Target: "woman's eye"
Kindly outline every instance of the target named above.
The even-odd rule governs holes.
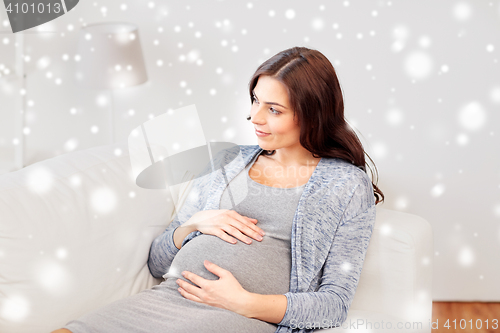
[[[270,108],[269,110],[274,114],[276,115],[281,114],[281,112],[274,109],[275,108]],[[252,105],[254,102],[258,104],[259,103],[255,96],[252,96]]]

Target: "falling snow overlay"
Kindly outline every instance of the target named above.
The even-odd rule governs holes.
[[[0,185],[16,170],[16,159],[24,141],[27,165],[109,143],[109,111],[114,110],[115,133],[118,141],[125,142],[132,130],[149,120],[186,105],[196,104],[206,141],[257,144],[252,124],[246,120],[250,110],[248,81],[258,65],[280,51],[293,46],[316,48],[329,58],[337,72],[344,95],[345,116],[377,167],[379,188],[386,194],[382,207],[421,216],[433,225],[435,253],[433,260],[433,300],[499,301],[500,259],[500,27],[500,0],[342,1],[299,1],[295,2],[251,0],[246,1],[212,0],[182,1],[116,1],[81,1],[73,12],[20,34],[12,34],[6,10],[0,9]],[[139,36],[149,80],[141,85],[113,90],[85,89],[78,86],[77,66],[87,61],[76,48],[81,28],[89,24],[110,21],[132,22],[138,26],[138,35],[128,35],[123,42],[134,41]],[[37,260],[28,267],[42,291],[56,298],[75,287],[67,268],[74,255],[69,244],[62,242],[37,249]],[[67,185],[86,192],[88,196],[79,199],[88,202],[85,218],[95,223],[141,197],[142,192],[130,187],[124,195],[113,192],[107,185],[106,170],[99,170],[103,181],[89,185],[78,173],[66,177]],[[31,195],[42,200],[54,194],[61,178],[42,167],[33,167],[24,179]],[[33,300],[19,291],[0,301],[0,319],[21,322],[33,314]],[[112,69],[122,73],[135,70],[125,63],[116,63]],[[40,230],[32,230],[22,237],[38,242]],[[126,262],[111,267],[114,275],[126,272]],[[123,233],[123,246],[142,236]],[[0,243],[0,262],[11,255]],[[73,216],[70,207],[51,207]],[[90,42],[96,39],[90,34],[83,37]],[[115,151],[117,158],[125,152]]]

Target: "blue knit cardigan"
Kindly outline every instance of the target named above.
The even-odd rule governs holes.
[[[287,301],[287,310],[275,333],[294,332],[311,332],[319,328],[329,328],[339,326],[345,321],[356,290],[375,221],[376,214],[374,193],[370,178],[362,169],[339,158],[328,158],[322,157],[305,187],[301,196],[294,216],[291,235],[291,246],[292,260],[289,292],[285,294]],[[150,249],[148,264],[151,274],[158,278],[166,274],[174,257],[179,250],[174,244],[173,235],[175,229],[199,211],[219,209],[220,198],[227,185],[262,150],[258,145],[242,145],[229,149],[223,150],[213,158],[214,165],[227,164],[224,168],[211,172],[213,164],[209,163],[199,175],[206,175],[193,180],[193,185],[181,208],[165,231],[154,240]],[[202,232],[196,231],[189,234],[182,242],[182,246]]]

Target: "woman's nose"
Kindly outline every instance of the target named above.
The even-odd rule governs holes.
[[[253,124],[257,124],[261,125],[265,123],[265,117],[263,117],[263,113],[261,112],[262,108],[259,106],[254,106],[251,113],[251,121]]]

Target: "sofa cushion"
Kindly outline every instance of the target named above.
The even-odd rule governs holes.
[[[154,238],[163,232],[175,214],[173,202],[182,203],[190,184],[186,182],[168,190],[151,190],[138,187],[133,177],[127,145],[120,143],[70,153],[36,163],[18,171],[0,175],[0,325],[2,333],[47,332],[63,326],[66,322],[98,307],[139,292],[161,282],[150,275],[147,264],[150,245]]]

